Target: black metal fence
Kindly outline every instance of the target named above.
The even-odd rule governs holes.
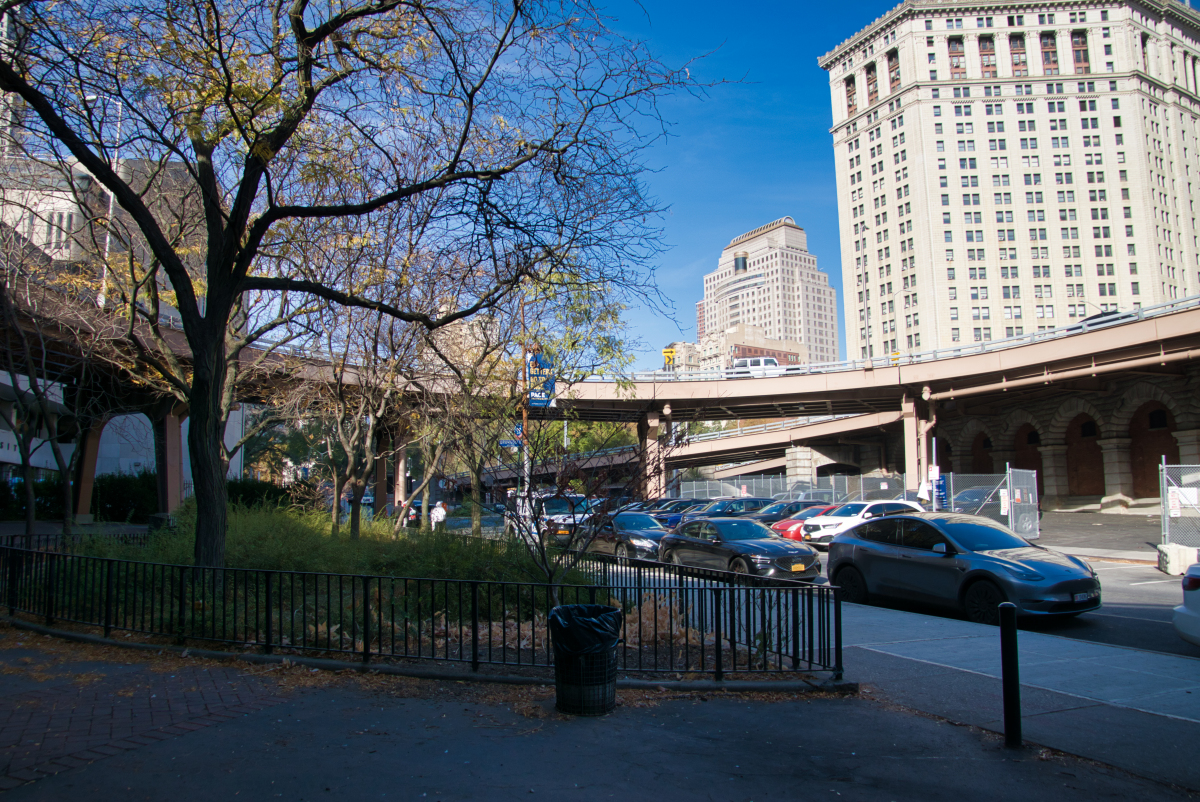
[[[392,658],[446,661],[472,666],[549,667],[554,663],[546,616],[556,604],[585,603],[612,604],[626,613],[618,664],[626,672],[702,673],[721,679],[727,673],[831,672],[838,679],[842,674],[840,605],[831,588],[796,582],[770,583],[715,571],[693,571],[641,561],[622,561],[591,554],[579,565],[590,584],[570,585],[327,574],[168,565],[0,546],[0,597],[10,613],[39,617],[49,626],[64,622],[102,629],[106,637],[116,630],[146,635],[224,643],[271,653],[351,655],[363,661]]]

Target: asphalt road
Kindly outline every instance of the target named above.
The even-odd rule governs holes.
[[[1021,628],[1070,638],[1200,658],[1200,648],[1179,639],[1171,623],[1172,609],[1182,602],[1181,578],[1164,575],[1154,567],[1097,561],[1092,564],[1101,580],[1103,605],[1100,610],[1065,619],[1023,619]],[[960,617],[953,612],[930,606],[888,601],[883,606],[927,614]],[[826,575],[826,556],[822,553],[822,574]]]

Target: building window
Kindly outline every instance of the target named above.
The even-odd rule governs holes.
[[[981,36],[978,43],[980,52],[982,78],[993,78],[997,77],[997,66],[994,37],[990,36]]]
[[[1042,56],[1043,70],[1043,74],[1048,75],[1059,75],[1059,66],[1055,35],[1053,32],[1044,32],[1040,34],[1040,41]]]
[[[845,82],[845,86],[847,109],[847,115],[854,115],[857,111],[857,103],[856,86],[854,77],[850,77]]]
[[[1013,77],[1019,77],[1029,76],[1024,34],[1014,34],[1009,37],[1009,45],[1012,59]]]
[[[897,51],[893,50],[887,54],[887,64],[889,76],[889,83],[890,91],[894,92],[899,88],[901,83],[900,64]]]
[[[875,64],[870,64],[865,69],[867,88],[868,106],[872,105],[878,100],[878,86],[877,73]]]
[[[1078,74],[1085,74],[1090,72],[1088,49],[1087,40],[1087,35],[1085,31],[1076,31],[1071,33],[1071,42],[1075,73]]]
[[[948,44],[950,60],[950,76],[951,80],[966,79],[965,55],[964,43],[962,37],[952,37],[947,40]]]

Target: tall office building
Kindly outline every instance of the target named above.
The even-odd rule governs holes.
[[[704,298],[697,306],[698,340],[741,324],[761,328],[767,339],[800,342],[806,347],[808,362],[836,361],[838,357],[836,292],[829,284],[828,276],[818,270],[816,257],[807,250],[806,232],[790,217],[785,217],[734,238],[722,252],[717,269],[704,277]]]
[[[1099,3],[959,2],[907,0],[818,60],[830,75],[848,353],[852,357],[943,348],[1063,326],[1083,317],[1112,310],[1126,311],[1196,293],[1200,284],[1196,215],[1200,178],[1190,173],[1200,134],[1200,13],[1174,0]]]

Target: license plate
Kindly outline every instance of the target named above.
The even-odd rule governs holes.
[[[790,571],[796,572],[805,570],[807,567],[802,564],[793,564]]]
[[[1091,592],[1075,593],[1073,597],[1074,602],[1085,602],[1095,597],[1095,592],[1093,591]]]

